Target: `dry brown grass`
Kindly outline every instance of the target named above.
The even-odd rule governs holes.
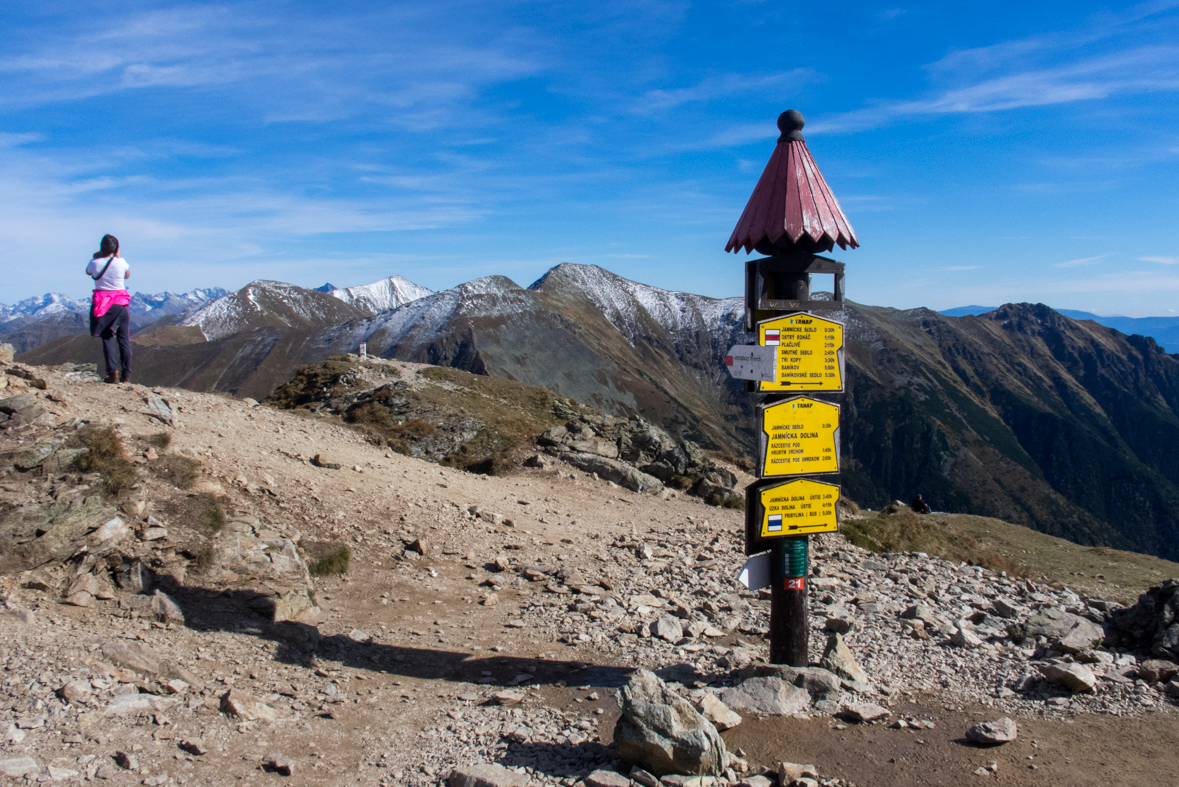
[[[193,458],[172,454],[163,457],[152,463],[152,469],[158,477],[180,489],[191,489],[200,474],[201,462]]]
[[[1029,576],[1030,572],[1027,566],[982,543],[971,535],[946,526],[944,518],[916,514],[906,510],[895,514],[880,514],[846,521],[841,527],[841,532],[856,545],[877,552],[923,552],[943,559],[981,566],[996,572],[1004,572],[1016,576]]]
[[[97,472],[101,474],[108,492],[115,495],[134,484],[137,478],[136,467],[128,458],[122,439],[113,427],[107,426],[90,425],[84,428],[79,435],[82,443],[88,450],[75,461],[76,468],[84,472]]]

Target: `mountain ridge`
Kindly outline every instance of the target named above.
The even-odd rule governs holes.
[[[844,464],[841,480],[849,497],[872,507],[922,492],[935,508],[998,517],[1083,543],[1135,548],[1168,557],[1179,549],[1179,360],[1147,337],[1127,336],[1093,322],[1078,322],[1037,304],[1012,304],[980,316],[946,317],[928,309],[900,310],[849,303],[831,316],[846,323],[848,376],[842,433]],[[373,317],[327,294],[313,294],[344,311],[281,317],[276,309],[291,307],[279,292],[306,298],[307,289],[259,282],[235,294],[244,320],[207,342],[137,348],[137,377],[145,382],[227,391],[261,400],[303,365],[368,344],[368,353],[384,358],[453,367],[539,386],[613,414],[640,414],[682,439],[748,455],[754,447],[756,397],[725,373],[722,359],[730,346],[752,340],[742,329],[743,301],[658,290],[593,266],[562,264],[525,288],[505,277],[489,276],[422,297]],[[48,363],[93,359],[98,349],[74,337],[23,354],[22,361]]]

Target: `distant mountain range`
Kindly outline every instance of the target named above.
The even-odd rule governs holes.
[[[1077,321],[1041,305],[1010,304],[976,316],[950,317],[925,309],[899,310],[848,303],[833,315],[847,324],[848,389],[842,404],[843,486],[848,497],[871,507],[921,492],[935,509],[1000,517],[1083,543],[1105,544],[1179,559],[1179,356],[1168,355],[1151,337],[1128,336],[1092,321]],[[182,315],[170,316],[136,332],[136,378],[143,383],[221,390],[261,399],[304,364],[366,345],[373,355],[454,367],[540,386],[612,413],[641,413],[682,438],[748,455],[756,442],[755,397],[725,373],[722,360],[730,345],[751,340],[742,330],[743,301],[659,290],[591,266],[561,264],[525,289],[506,277],[490,276],[435,293],[394,277],[371,286],[323,293],[278,282],[259,282]],[[27,363],[99,361],[98,344],[86,335],[58,338],[18,357]]]
[[[25,299],[12,306],[0,305],[0,341],[12,344],[19,353],[59,337],[88,332],[90,299],[79,300],[57,293],[49,293],[43,296]],[[131,301],[132,326],[138,328],[172,315],[176,315],[227,295],[227,291],[220,288],[205,288],[181,294],[169,293],[155,294],[133,293]]]
[[[1102,316],[1078,310],[1056,309],[1058,313],[1077,320],[1091,320],[1129,335],[1140,335],[1154,338],[1168,353],[1179,353],[1179,317],[1152,317],[1136,318],[1120,316]],[[984,314],[996,311],[998,307],[990,307],[973,305],[939,311],[942,315],[955,317]]]

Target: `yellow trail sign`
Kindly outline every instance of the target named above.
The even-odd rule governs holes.
[[[759,392],[789,391],[844,391],[844,326],[839,322],[803,312],[797,312],[758,323],[759,345],[777,347],[778,358],[776,380],[772,382],[760,381],[758,387]]]
[[[808,479],[801,479],[778,484],[759,490],[759,502],[760,524],[758,538],[769,538],[838,531],[836,508],[841,491],[837,485]]]
[[[759,443],[759,467],[761,477],[768,477],[832,473],[839,472],[839,405],[805,397],[794,397],[783,401],[759,407],[762,426]]]

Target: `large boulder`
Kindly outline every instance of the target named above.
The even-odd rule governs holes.
[[[638,669],[617,695],[622,714],[614,729],[614,740],[621,758],[625,763],[638,766],[656,775],[677,774],[717,776],[723,772],[727,757],[725,745],[716,728],[684,699],[671,690],[652,672]]]

